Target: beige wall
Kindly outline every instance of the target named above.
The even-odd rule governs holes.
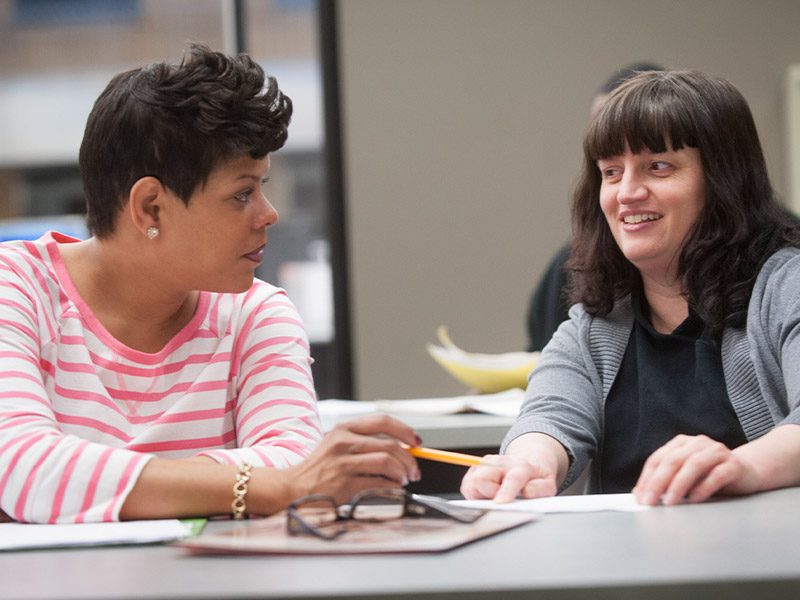
[[[751,103],[777,189],[785,190],[783,84],[787,65],[800,61],[800,1],[784,0],[340,0],[338,4],[345,167],[356,397],[360,399],[458,394],[464,389],[435,364],[425,351],[439,324],[448,324],[453,341],[467,350],[493,352],[523,349],[526,343],[525,312],[529,293],[552,253],[568,237],[568,197],[580,160],[580,139],[592,95],[615,67],[632,61],[653,60],[671,67],[702,69],[734,81]]]

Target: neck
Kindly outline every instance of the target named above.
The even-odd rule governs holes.
[[[132,247],[118,239],[99,241],[93,237],[83,242],[61,246],[61,253],[68,272],[77,290],[94,315],[111,335],[121,343],[136,350],[153,353],[162,349],[191,319],[196,309],[199,293],[195,291],[178,291],[170,289],[168,282],[158,278],[159,269],[148,260],[146,250]]]
[[[665,284],[643,277],[644,294],[650,309],[650,321],[657,332],[667,334],[672,333],[688,316],[688,302],[682,294],[679,283]]]

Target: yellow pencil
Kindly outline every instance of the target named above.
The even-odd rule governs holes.
[[[430,460],[447,463],[465,466],[481,465],[482,461],[482,457],[460,453],[416,446],[407,446],[403,445],[413,456]]]

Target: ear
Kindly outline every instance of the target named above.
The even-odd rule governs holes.
[[[149,227],[159,227],[160,206],[165,201],[166,189],[157,177],[147,176],[141,178],[135,182],[130,191],[128,209],[133,225],[145,236]]]

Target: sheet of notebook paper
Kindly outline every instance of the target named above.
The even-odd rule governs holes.
[[[633,494],[589,494],[585,495],[570,495],[531,499],[518,499],[508,504],[497,504],[490,500],[453,500],[454,504],[478,508],[486,508],[494,510],[545,513],[588,512],[616,511],[635,512],[647,510],[651,507],[637,503]]]
[[[151,520],[104,523],[66,524],[46,524],[4,523],[0,524],[0,550],[10,550],[54,547],[152,543],[175,540],[192,534],[192,526],[175,519]]]

